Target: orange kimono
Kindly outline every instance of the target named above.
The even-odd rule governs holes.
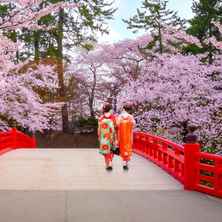
[[[133,136],[133,128],[135,124],[135,120],[134,120],[133,116],[124,111],[124,112],[120,114],[117,120],[118,130],[118,141],[120,150],[120,154],[121,158],[125,161],[129,161],[131,158],[132,154]]]

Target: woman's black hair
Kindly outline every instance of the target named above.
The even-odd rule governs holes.
[[[195,132],[197,129],[197,127],[193,125],[192,125],[188,127],[188,132],[191,133]]]
[[[131,113],[132,113],[132,105],[127,104],[123,106],[123,108],[126,112]]]
[[[103,108],[103,113],[106,113],[111,111],[112,109],[112,105],[108,103],[104,105]]]

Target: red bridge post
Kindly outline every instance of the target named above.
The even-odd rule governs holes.
[[[16,128],[12,128],[11,130],[12,140],[12,144],[11,148],[12,148],[16,149],[18,145],[17,131]]]
[[[32,139],[32,147],[30,148],[36,148],[37,146],[36,138],[33,134]]]
[[[198,178],[198,173],[200,172],[197,172],[198,157],[197,157],[200,152],[200,144],[196,143],[197,144],[185,144],[184,147],[184,188],[188,190],[193,190],[198,182],[197,180]]]

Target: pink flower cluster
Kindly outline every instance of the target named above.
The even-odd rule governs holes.
[[[0,36],[0,130],[4,130],[8,128],[10,123],[15,122],[13,123],[28,129],[33,130],[31,131],[46,129],[50,127],[50,119],[57,114],[62,104],[57,103],[53,104],[44,104],[36,90],[43,89],[47,89],[47,91],[55,91],[58,86],[58,82],[52,66],[40,65],[35,68],[29,68],[25,71],[21,71],[33,63],[30,61],[26,61],[15,64],[16,52],[24,46],[19,42],[13,42],[1,33]],[[59,8],[64,7],[77,7],[77,4],[69,4],[62,2],[55,4],[51,4],[40,10],[35,10],[42,2],[42,0],[21,0],[17,1],[9,0],[1,0],[0,4],[13,4],[13,9],[9,15],[0,19],[0,30],[8,31],[9,30],[17,30],[22,28],[35,29],[41,28],[37,25],[37,21],[43,16],[58,11]]]
[[[219,141],[222,135],[221,109],[222,99],[222,55],[216,56],[214,64],[208,65],[202,63],[202,56],[184,55],[182,52],[182,46],[190,44],[201,45],[198,39],[189,35],[182,31],[174,30],[171,26],[164,29],[162,34],[164,53],[159,55],[158,50],[158,42],[154,43],[154,40],[153,35],[145,35],[134,40],[126,40],[113,44],[99,46],[87,55],[84,60],[76,59],[75,71],[81,75],[88,73],[90,76],[90,70],[97,64],[101,69],[95,70],[96,74],[101,78],[108,80],[113,87],[107,87],[105,92],[109,95],[116,96],[119,109],[126,103],[132,103],[136,108],[135,116],[140,129],[148,131],[155,131],[168,130],[173,127],[178,127],[178,139],[181,140],[183,134],[190,125],[194,125],[198,128],[197,133],[205,145],[210,145]],[[215,39],[209,39],[213,44],[219,48],[221,47],[221,42],[216,42]],[[91,82],[92,77],[92,73],[90,77],[85,78],[85,81]],[[153,48],[149,48],[149,43],[153,43]],[[78,69],[79,65],[83,68]],[[115,93],[112,92],[115,88]]]

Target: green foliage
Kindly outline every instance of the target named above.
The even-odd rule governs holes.
[[[39,24],[50,25],[55,24],[56,20],[55,22],[55,17],[52,15],[49,15],[42,17],[39,22]]]
[[[137,9],[137,14],[127,20],[123,20],[128,26],[129,29],[133,29],[134,31],[135,32],[141,29],[149,30],[152,31],[158,29],[159,27],[162,28],[165,26],[169,25],[176,26],[183,26],[185,21],[179,18],[176,11],[175,13],[174,11],[167,9],[167,7],[168,1],[164,0],[144,0],[142,4],[142,5],[141,9]]]
[[[88,124],[94,126],[98,126],[98,120],[96,118],[90,117],[88,119]]]
[[[213,44],[208,44],[204,43],[204,41],[214,36],[217,40],[218,39],[219,33],[212,23],[212,22],[217,21],[222,22],[222,1],[220,0],[201,0],[197,1],[194,1],[193,4],[192,9],[195,16],[189,21],[190,25],[190,26],[187,31],[189,35],[190,34],[196,36],[201,42],[203,46],[203,50],[200,52],[208,52],[208,54],[207,58],[210,64],[211,63],[213,62],[213,55],[218,52],[217,51],[212,45]],[[195,55],[195,50],[194,53]]]
[[[182,50],[183,53],[186,54],[191,54],[195,55],[200,54],[205,52],[205,49],[201,48],[196,45],[192,44],[189,45],[185,46],[184,46]]]
[[[53,58],[58,58],[58,50],[53,46],[49,46],[46,50],[46,51],[45,55],[50,57]]]
[[[83,43],[81,46],[82,48],[87,50],[90,51],[94,49],[94,45],[89,43]]]
[[[69,48],[79,46],[85,49],[90,50],[93,48],[93,44],[89,43],[96,40],[95,36],[95,32],[108,33],[108,28],[106,24],[106,20],[112,19],[112,16],[116,9],[112,8],[112,2],[105,0],[95,0],[91,1],[85,0],[64,0],[63,2],[72,3],[80,3],[80,7],[76,8],[69,9],[65,9],[63,13],[64,18],[63,21],[63,26],[62,30],[63,34],[62,39],[64,48]],[[60,34],[61,36],[61,29],[59,32],[59,13],[55,13],[42,17],[38,22],[39,25],[43,25],[49,27],[53,27],[49,30],[32,31],[25,29],[21,30],[17,35],[16,38],[25,42],[27,52],[21,52],[20,55],[24,54],[30,56],[38,55],[42,57],[48,56],[57,58],[60,54],[58,45],[57,41]],[[61,2],[61,0],[46,0],[39,6],[39,10],[47,6],[48,4]],[[0,7],[0,15],[7,12],[7,7],[5,6]],[[14,38],[13,33],[7,34],[12,38]],[[65,55],[63,58],[66,59]]]
[[[10,31],[4,34],[6,35],[6,36],[13,41],[16,42],[17,34],[15,31]]]
[[[203,152],[212,153],[217,153],[219,150],[217,148],[213,147],[204,147],[201,149]]]
[[[154,35],[155,41],[154,43],[158,42],[159,42],[159,46],[160,52],[161,54],[163,52],[162,37],[162,29],[167,26],[171,26],[180,28],[184,27],[185,21],[186,20],[181,19],[177,14],[177,12],[167,9],[168,1],[164,0],[143,0],[141,9],[137,8],[137,14],[133,16],[127,20],[122,20],[128,25],[127,28],[133,30],[134,33],[142,29],[142,30],[149,31]]]
[[[97,128],[98,126],[98,120],[92,117],[87,118],[83,118],[83,117],[79,119],[79,124],[81,127],[85,126],[89,126]]]
[[[5,17],[8,13],[8,11],[9,9],[7,5],[0,5],[0,17]]]

